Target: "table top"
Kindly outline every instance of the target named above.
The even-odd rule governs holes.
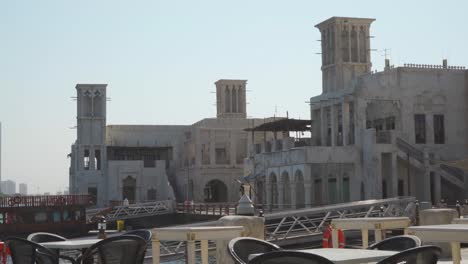
[[[446,224],[442,225],[432,225],[416,226],[412,226],[408,228],[408,231],[430,231],[451,232],[468,232],[468,224]]]
[[[83,249],[88,248],[94,244],[102,240],[100,239],[84,239],[80,240],[73,240],[59,241],[49,242],[39,243],[43,246],[47,248],[58,249]]]
[[[409,221],[411,220],[407,217],[360,217],[358,218],[340,218],[334,219],[333,218],[332,223],[337,222],[383,222],[402,221]]]
[[[318,248],[320,249],[315,249],[299,250],[297,251],[309,253],[317,255],[324,257],[337,264],[354,264],[372,262],[376,262],[393,255],[399,252],[394,251],[375,250],[357,249],[351,249],[329,248]],[[261,254],[249,254],[249,260],[250,260]]]
[[[437,225],[417,226],[413,226],[408,228],[409,234],[413,234],[419,237],[422,241],[427,242],[459,242],[468,243],[468,224],[446,224],[444,225]]]
[[[365,229],[369,230],[382,229],[386,229],[405,228],[411,226],[411,220],[407,217],[370,217],[364,218],[347,218],[333,219],[331,223],[332,228],[343,229],[359,229],[363,230]]]
[[[464,223],[468,223],[468,218],[454,218],[452,221],[452,223],[457,223],[458,225],[458,223],[462,224]]]

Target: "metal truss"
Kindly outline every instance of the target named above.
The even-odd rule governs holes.
[[[416,206],[414,197],[396,197],[390,199],[361,201],[331,205],[327,206],[279,212],[265,215],[266,228],[266,240],[275,241],[296,238],[303,236],[315,235],[321,232],[321,228],[325,222],[328,222],[335,218],[375,217],[388,217],[407,216],[414,220]]]
[[[112,208],[104,209],[95,209],[87,210],[87,218],[88,222],[92,222],[92,220],[95,216],[102,215],[106,217],[106,221],[110,222],[112,221],[129,219],[157,215],[173,213],[174,209],[173,200],[168,200],[164,201],[160,201],[148,202],[136,204],[132,204],[128,206],[117,206]]]

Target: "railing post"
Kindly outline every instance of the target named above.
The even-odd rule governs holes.
[[[419,202],[417,199],[415,202],[415,225],[418,226],[420,222],[420,207]]]
[[[196,257],[195,250],[196,250],[195,245],[195,234],[191,233],[188,233],[187,236],[186,250],[187,262],[189,264],[195,264],[195,255]]]
[[[459,219],[461,216],[461,206],[458,200],[456,202],[456,208],[458,215]]]

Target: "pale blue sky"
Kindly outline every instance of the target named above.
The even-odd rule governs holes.
[[[276,105],[279,116],[288,111],[291,117],[311,118],[305,100],[321,93],[320,51],[319,33],[314,25],[332,16],[372,17],[376,19],[371,28],[373,50],[391,49],[391,57],[393,64],[414,63],[440,64],[443,58],[447,58],[450,65],[468,65],[468,1],[310,1],[256,1],[248,0],[226,1],[118,1],[114,0],[86,1],[44,0],[38,1],[0,0],[0,120],[3,124],[2,177],[20,182],[27,182],[31,192],[54,192],[68,187],[68,173],[69,161],[66,157],[75,138],[76,130],[68,129],[76,124],[76,106],[70,97],[75,96],[75,83],[108,83],[108,95],[112,100],[108,105],[108,124],[191,124],[203,118],[215,116],[214,82],[221,78],[237,78],[248,79],[248,115],[254,117],[273,116]],[[382,69],[384,59],[381,52],[372,52],[374,69]]]

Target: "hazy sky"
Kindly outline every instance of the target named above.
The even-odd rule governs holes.
[[[76,125],[76,106],[70,97],[75,96],[75,83],[108,83],[108,124],[190,124],[205,117],[214,117],[215,111],[214,81],[221,78],[235,78],[248,79],[248,115],[254,117],[273,116],[276,107],[278,115],[285,115],[287,110],[292,118],[310,118],[308,106],[305,101],[321,92],[320,52],[319,31],[313,26],[332,16],[372,17],[376,19],[371,28],[371,47],[378,50],[372,53],[374,69],[382,69],[384,59],[382,49],[390,49],[391,64],[416,63],[439,64],[446,57],[451,65],[468,65],[468,1],[310,1],[237,0],[233,1],[175,1],[94,1],[45,1],[0,0],[0,121],[3,125],[2,152],[2,178],[28,183],[30,192],[55,192],[64,190],[68,185],[68,174],[70,146],[76,138],[76,130],[70,128]]]

